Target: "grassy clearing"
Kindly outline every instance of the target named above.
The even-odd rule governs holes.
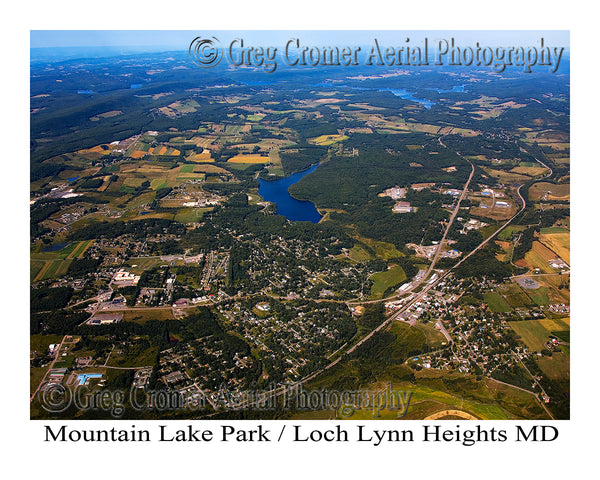
[[[373,250],[376,256],[385,260],[392,258],[402,257],[405,255],[396,248],[393,244],[387,242],[377,241],[366,237],[356,236],[355,238],[360,242],[364,244],[368,247]]]
[[[165,264],[166,262],[161,260],[159,257],[147,257],[137,258],[133,257],[135,258],[131,258],[124,263],[131,268],[131,273],[138,275],[144,271],[153,269],[155,267]]]
[[[544,343],[549,340],[549,336],[551,335],[551,331],[556,329],[556,327],[560,325],[556,320],[548,319],[544,319],[540,320],[529,320],[510,322],[508,323],[511,327],[521,338],[524,343],[532,350],[540,352],[545,348]]]
[[[157,320],[161,321],[174,319],[171,308],[167,308],[159,309],[154,308],[150,310],[132,310],[124,311],[123,321],[128,321],[142,323],[142,324],[150,320]]]
[[[484,293],[483,295],[485,303],[487,304],[489,309],[493,312],[498,313],[505,313],[511,311],[511,307],[505,300],[502,296],[496,293]]]
[[[519,285],[515,284],[510,284],[504,286],[501,293],[508,304],[512,307],[516,308],[533,306],[535,304],[528,295],[523,291]]]
[[[373,274],[370,278],[374,283],[371,289],[371,297],[376,298],[382,298],[385,292],[389,289],[399,285],[407,279],[406,274],[401,266],[395,266],[386,271]]]
[[[82,241],[78,243],[76,247],[73,251],[69,256],[69,258],[81,258],[89,246],[94,243],[94,240],[89,240],[87,241]]]
[[[174,218],[175,222],[186,223],[193,223],[201,221],[205,212],[212,211],[212,206],[207,208],[183,208],[178,211]]]
[[[509,170],[514,173],[527,175],[533,177],[537,176],[542,175],[548,171],[546,168],[539,166],[523,166],[522,162],[519,166]]]
[[[529,296],[538,306],[548,305],[550,303],[548,294],[549,290],[547,287],[541,287],[534,290],[527,291]]]
[[[369,260],[373,259],[373,256],[363,247],[359,244],[355,244],[349,253],[349,258],[354,261],[360,263]]]
[[[412,396],[406,419],[421,419],[431,414],[451,408],[467,412],[481,419],[532,419],[547,418],[547,415],[537,402],[533,395],[486,378],[478,380],[473,376],[435,370],[424,370],[414,373],[414,381],[407,382],[405,378],[407,366],[389,366],[384,369],[376,369],[369,363],[352,361],[340,363],[312,381],[306,386],[307,390],[327,388],[380,391],[386,387],[388,382],[392,382],[392,389],[397,392],[411,392]],[[425,408],[426,412],[417,407],[425,402],[434,402],[440,405],[438,409]],[[368,369],[372,378],[376,378],[375,382],[362,383],[364,367]],[[364,410],[361,414],[371,413]]]
[[[193,173],[195,165],[189,164],[185,164],[180,167],[180,173]]]
[[[421,323],[418,323],[413,326],[422,331],[425,335],[426,343],[429,347],[433,349],[438,348],[442,346],[446,343],[446,339],[443,334],[439,331],[430,323],[425,324]]]
[[[527,227],[523,226],[516,226],[510,225],[504,229],[498,234],[497,238],[502,241],[506,241],[510,239],[512,235],[518,232],[522,231]]]
[[[570,184],[557,184],[545,182],[540,182],[533,185],[529,188],[529,200],[535,201],[543,199],[552,200],[565,200],[570,198]]]
[[[263,119],[266,115],[264,114],[255,114],[253,115],[248,115],[247,114],[246,119],[253,122],[258,122]]]
[[[57,260],[53,260],[45,262],[45,264],[38,272],[34,280],[35,281],[58,278],[66,274],[68,267],[72,260],[70,259],[66,259],[64,260],[61,259]]]
[[[31,260],[30,263],[30,278],[33,283],[34,280],[39,274],[42,269],[45,265],[46,261],[36,260]]]
[[[566,352],[554,352],[551,357],[543,357],[538,360],[538,364],[541,370],[552,380],[565,380],[570,378],[570,355]]]
[[[151,366],[155,363],[158,347],[152,347],[148,349],[140,352],[134,349],[128,350],[123,350],[123,354],[118,354],[114,352],[111,355],[108,362],[108,366],[123,367],[136,367]]]

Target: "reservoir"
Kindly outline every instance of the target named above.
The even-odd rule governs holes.
[[[59,243],[50,245],[46,246],[43,246],[41,251],[44,252],[52,252],[59,251],[66,247],[69,243]]]
[[[297,183],[302,177],[315,171],[319,165],[315,165],[306,170],[292,174],[282,179],[274,181],[266,181],[259,178],[259,188],[258,193],[265,201],[269,201],[275,203],[277,208],[277,213],[284,216],[291,221],[309,221],[313,223],[318,223],[322,217],[318,212],[315,206],[312,202],[297,200],[290,196],[288,190],[291,185]]]

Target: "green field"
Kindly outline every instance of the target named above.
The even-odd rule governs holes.
[[[407,415],[403,419],[422,419],[431,414],[451,408],[467,412],[479,418],[501,420],[521,418],[533,419],[548,417],[533,395],[486,378],[478,380],[473,376],[467,376],[455,373],[442,375],[440,371],[421,371],[411,383],[401,379],[405,374],[399,371],[407,372],[405,366],[390,366],[383,370],[378,368],[372,371],[368,378],[376,377],[376,382],[362,383],[360,379],[365,377],[360,373],[366,368],[370,368],[372,364],[353,361],[340,363],[307,385],[305,390],[315,390],[327,388],[380,391],[386,387],[386,382],[391,382],[393,391],[412,393]],[[356,410],[349,420],[372,419],[372,409]],[[398,411],[383,410],[380,418],[398,418]],[[295,418],[305,418],[300,413]]]
[[[523,291],[519,285],[514,284],[504,285],[502,293],[507,303],[512,307],[518,308],[521,307],[531,306],[535,305],[529,296]]]
[[[73,259],[66,259],[64,260],[53,260],[45,262],[44,266],[38,271],[33,281],[50,279],[57,278],[66,274],[68,268],[72,260]]]
[[[147,257],[137,258],[133,257],[125,262],[125,265],[131,267],[131,273],[138,275],[144,271],[153,269],[155,267],[165,264],[166,262],[162,260],[158,257]]]
[[[349,258],[354,261],[360,263],[371,259],[374,257],[368,251],[359,244],[355,244],[352,248],[349,253]]]
[[[387,242],[379,241],[372,239],[360,236],[354,237],[360,242],[354,246],[359,246],[363,251],[365,246],[371,249],[376,256],[384,260],[387,260],[391,258],[403,257],[405,255],[396,248],[393,244]],[[364,246],[360,246],[361,242]],[[372,256],[370,253],[367,254]]]
[[[561,227],[547,227],[541,229],[540,232],[543,236],[545,234],[566,233],[570,233],[570,232],[567,228]]]
[[[175,222],[186,223],[193,223],[198,222],[202,219],[205,212],[214,210],[211,206],[206,208],[182,208],[178,210],[174,218]]]
[[[406,274],[401,266],[395,266],[386,271],[373,274],[370,278],[374,282],[371,289],[371,297],[376,298],[382,298],[386,290],[398,286],[407,279]]]
[[[446,339],[443,334],[434,327],[431,323],[426,324],[418,323],[413,326],[422,331],[425,335],[426,343],[430,348],[434,349],[440,347],[446,343]]]
[[[144,323],[150,320],[157,320],[161,321],[174,319],[173,314],[171,308],[157,308],[150,310],[128,310],[123,312],[123,321],[132,322]]]
[[[158,351],[158,347],[154,347],[144,350],[140,350],[133,347],[126,347],[119,353],[113,352],[110,357],[108,362],[108,366],[121,367],[139,367],[152,366],[156,360],[156,355]]]
[[[498,240],[507,241],[511,238],[513,234],[522,231],[527,227],[523,226],[515,226],[509,225],[498,234],[497,238]]]
[[[559,319],[542,319],[540,320],[529,320],[509,322],[509,324],[514,331],[519,335],[524,343],[531,349],[540,352],[545,348],[544,343],[549,340],[552,331],[567,329],[569,329],[569,326]]]
[[[247,120],[257,122],[263,119],[266,115],[264,114],[256,114],[252,115],[248,115],[246,118]]]
[[[39,260],[31,260],[30,265],[30,278],[32,282],[38,275],[44,266],[46,262]]]
[[[73,251],[72,255],[69,256],[72,258],[77,258],[81,257],[90,244],[94,242],[94,240],[89,240],[87,241],[82,241],[78,243],[76,248]]]
[[[483,293],[484,301],[488,306],[491,311],[497,313],[505,313],[511,311],[511,308],[501,295],[494,293]]]
[[[539,306],[547,305],[550,303],[548,295],[549,288],[545,287],[541,287],[534,290],[529,290],[528,293],[529,297]]]
[[[543,357],[538,360],[538,364],[541,370],[552,380],[565,380],[570,378],[570,355],[566,352],[554,352],[551,357]]]

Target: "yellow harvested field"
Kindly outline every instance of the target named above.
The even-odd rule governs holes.
[[[165,146],[162,146],[158,147],[150,148],[148,151],[149,154],[154,155],[163,155],[166,153],[167,149],[167,147]]]
[[[134,150],[130,155],[131,158],[138,159],[144,157],[148,152],[141,151],[139,150]]]
[[[310,142],[319,145],[323,146],[330,145],[334,143],[350,138],[344,135],[336,134],[334,135],[322,135],[318,137],[311,139]]]
[[[514,173],[527,175],[532,176],[536,176],[544,174],[547,170],[546,168],[539,166],[541,167],[516,167],[510,170],[510,171]]]
[[[194,162],[203,163],[213,163],[214,159],[211,158],[211,154],[209,150],[199,154],[194,154],[187,157],[186,156],[186,160]]]
[[[560,233],[542,234],[540,237],[540,241],[545,245],[552,250],[564,260],[568,264],[570,264],[570,234],[565,232],[566,233]]]
[[[106,154],[110,153],[110,150],[106,150],[101,147],[101,145],[98,145],[88,149],[83,149],[76,152],[80,154],[99,153],[106,153]]]
[[[516,264],[520,266],[525,266],[531,269],[539,268],[542,273],[555,273],[555,270],[550,266],[548,262],[557,257],[553,252],[538,241],[534,241],[531,250],[527,252],[524,259],[525,263],[519,263],[524,261],[520,259]]]
[[[270,158],[265,156],[255,155],[237,155],[226,161],[229,163],[236,163],[259,164],[265,164],[270,163]]]
[[[532,245],[532,250],[540,255],[544,260],[548,261],[553,259],[557,256],[548,248],[538,241],[534,241]]]

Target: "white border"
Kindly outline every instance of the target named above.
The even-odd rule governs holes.
[[[72,1],[28,2],[19,7],[19,18],[10,20],[8,29],[1,33],[7,57],[3,74],[4,105],[3,116],[5,178],[3,199],[12,232],[2,231],[5,258],[14,255],[2,277],[2,301],[9,302],[2,353],[4,371],[14,372],[3,389],[2,411],[6,418],[2,432],[8,464],[38,475],[83,475],[90,479],[126,473],[152,478],[185,474],[197,476],[220,475],[226,478],[322,477],[369,477],[381,474],[431,478],[435,474],[450,478],[502,478],[512,473],[518,477],[570,474],[590,466],[596,450],[595,413],[597,386],[594,342],[598,337],[597,318],[589,304],[598,297],[590,272],[598,263],[589,257],[591,230],[585,225],[596,218],[593,180],[598,172],[595,150],[597,120],[588,113],[597,93],[592,70],[596,64],[591,11],[568,10],[564,2],[463,2],[367,3],[309,1],[299,2],[214,2],[210,6],[203,2],[170,3],[155,0],[131,3],[113,0],[90,3]],[[429,444],[371,446],[354,444],[317,445],[235,444],[179,445],[154,444],[65,445],[44,443],[41,423],[29,421],[27,364],[29,327],[28,316],[28,179],[29,29],[167,29],[176,28],[193,30],[302,29],[429,30],[480,29],[552,29],[571,30],[572,67],[572,204],[574,229],[572,255],[574,268],[572,298],[574,324],[572,360],[572,421],[558,422],[561,440],[548,445],[488,444],[469,447]],[[318,426],[325,429],[324,422],[301,422]],[[484,422],[486,428],[507,422]],[[408,428],[420,429],[420,422],[412,422]]]

